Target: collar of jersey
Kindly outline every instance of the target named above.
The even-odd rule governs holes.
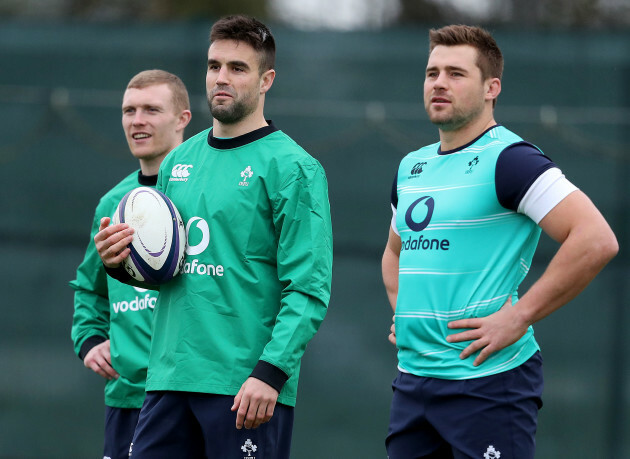
[[[246,145],[262,138],[278,130],[271,120],[267,120],[268,125],[237,137],[229,138],[217,138],[212,135],[212,128],[208,135],[208,144],[212,147],[218,149],[231,149],[240,147]]]
[[[487,129],[481,134],[477,137],[468,143],[464,145],[451,150],[443,151],[442,150],[440,145],[438,148],[438,154],[441,155],[448,155],[462,150],[469,147],[470,146],[476,142],[488,132],[502,125],[496,124],[491,127]]]
[[[147,186],[156,186],[157,182],[157,174],[155,175],[144,175],[140,169],[138,172],[138,181],[140,185]]]

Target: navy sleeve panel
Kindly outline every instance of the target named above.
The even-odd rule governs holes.
[[[524,142],[519,142],[508,147],[501,152],[496,162],[495,181],[496,192],[500,205],[516,212],[521,201],[531,186],[542,173],[551,168],[557,167],[552,160],[531,144]]]
[[[128,283],[132,278],[130,274],[123,268],[122,264],[117,268],[109,268],[103,264],[106,272],[109,276],[123,283]]]
[[[397,176],[398,172],[396,172],[393,183],[392,187],[391,196],[391,202],[394,208],[397,208],[398,201],[397,188]]]
[[[263,360],[259,360],[250,376],[260,380],[273,387],[276,391],[280,392],[285,383],[289,377],[281,370],[277,367]]]
[[[86,339],[81,346],[81,348],[78,356],[82,361],[90,350],[97,345],[107,340],[108,339],[99,335],[93,335]]]

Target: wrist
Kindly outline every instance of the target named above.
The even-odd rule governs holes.
[[[289,377],[286,373],[277,367],[261,359],[254,368],[250,376],[260,380],[264,382],[273,388],[279,393]]]
[[[78,356],[83,361],[85,357],[91,349],[98,345],[107,340],[108,339],[104,337],[99,335],[92,335],[85,340],[82,344],[79,351]]]

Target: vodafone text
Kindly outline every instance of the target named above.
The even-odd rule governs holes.
[[[221,265],[204,264],[200,264],[196,258],[191,261],[187,261],[184,265],[182,273],[185,274],[195,274],[213,276],[217,276],[222,277],[224,274],[224,267]]]
[[[135,299],[129,302],[127,301],[123,301],[112,303],[114,313],[130,311],[135,311],[144,310],[148,308],[153,309],[155,306],[157,298],[147,293],[144,297],[140,297],[136,296]]]
[[[414,238],[410,237],[406,240],[402,241],[401,251],[410,250],[437,250],[448,251],[450,247],[450,241],[447,239],[424,239],[423,235],[418,236],[420,237]]]

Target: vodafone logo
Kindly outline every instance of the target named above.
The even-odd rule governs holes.
[[[428,196],[424,196],[415,200],[409,207],[405,215],[405,221],[409,228],[416,233],[424,230],[429,224],[433,215],[435,204],[434,198]],[[450,250],[450,241],[447,239],[427,238],[422,234],[410,236],[407,240],[402,240],[401,251],[446,251]],[[417,221],[415,217],[420,217],[423,221]],[[417,211],[413,212],[416,207],[418,207]]]
[[[188,222],[186,226],[186,233],[188,244],[186,250],[186,254],[191,255],[197,255],[203,252],[208,247],[210,240],[210,235],[208,223],[202,217],[192,217]],[[192,224],[196,225],[191,230]],[[193,245],[192,245],[195,241],[199,241]],[[199,240],[199,235],[202,238]]]
[[[429,196],[424,196],[414,201],[409,207],[406,213],[405,217],[405,221],[408,226],[412,231],[417,232],[421,231],[427,227],[431,220],[433,214],[434,208],[435,203],[433,198]],[[413,212],[417,205],[423,201],[426,208],[426,212],[423,220],[420,222],[415,221],[413,217]]]
[[[210,242],[210,234],[208,222],[200,217],[194,217],[190,218],[186,226],[186,231],[187,243],[186,254],[191,257],[200,254],[206,250]],[[207,263],[198,259],[187,257],[181,272],[184,274],[218,277],[223,277],[225,268],[220,264]]]
[[[189,169],[193,168],[193,165],[187,164],[176,164],[172,169],[171,173],[171,177],[168,181],[181,181],[186,182],[190,174]]]

